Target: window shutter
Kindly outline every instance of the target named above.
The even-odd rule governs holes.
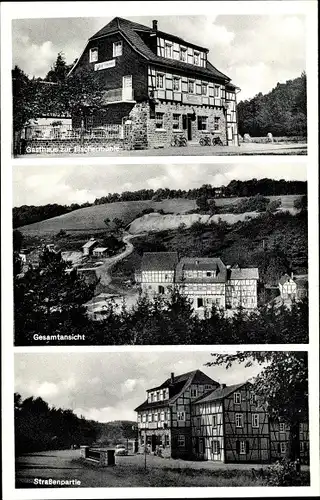
[[[249,452],[249,441],[246,441],[246,454],[250,453]]]
[[[240,452],[240,442],[238,439],[236,442],[236,453],[239,454]]]

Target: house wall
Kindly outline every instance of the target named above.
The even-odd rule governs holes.
[[[290,426],[286,423],[281,423],[274,420],[270,422],[270,437],[271,459],[274,461],[283,458],[287,455],[289,442]],[[309,427],[307,422],[302,422],[304,423],[300,423],[299,435],[300,445],[300,459],[301,463],[308,464],[309,462]]]
[[[241,396],[241,403],[235,403],[233,394],[223,400],[225,448],[225,462],[270,462],[270,445],[269,422],[268,416],[264,408],[259,405],[259,403],[251,400],[252,389],[248,383],[245,386],[237,391]],[[259,421],[259,427],[255,428],[252,424],[252,414],[258,415]],[[236,415],[242,415],[243,424],[240,428],[236,426]],[[240,453],[239,449],[243,441],[246,453]]]
[[[192,406],[192,448],[193,454],[196,459],[203,460],[224,461],[224,448],[223,425],[223,407],[221,402],[214,402],[210,403],[196,404]],[[213,441],[218,441],[219,443],[215,449]]]
[[[205,283],[205,278],[202,283],[191,283],[185,282],[181,285],[181,289],[182,293],[188,297],[192,302],[193,309],[197,312],[205,311],[205,309],[210,310],[213,304],[220,308],[225,308],[225,283]],[[202,300],[203,305],[199,307],[199,299]]]
[[[152,271],[142,271],[141,275],[142,277],[141,288],[144,293],[153,294],[157,294],[162,292],[159,291],[159,287],[163,287],[165,293],[169,293],[171,287],[172,287],[174,280],[174,276],[175,272],[172,270],[163,270],[161,271],[156,270]]]
[[[257,307],[257,280],[244,279],[240,280],[232,280],[232,279],[227,282],[226,287],[226,307],[234,309],[240,306],[247,308],[252,309]]]

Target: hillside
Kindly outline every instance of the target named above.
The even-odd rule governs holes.
[[[107,446],[119,444],[125,444],[127,439],[136,439],[137,434],[136,427],[136,422],[132,421],[119,420],[105,423],[98,423],[99,431],[95,444],[97,446]]]
[[[300,77],[290,80],[285,83],[278,83],[276,87],[270,92],[264,95],[260,93],[253,98],[249,100],[239,102],[238,107],[238,115],[239,131],[241,135],[248,133],[251,137],[266,136],[269,132],[276,136],[307,136],[307,110],[306,87],[306,75],[303,73]]]
[[[61,230],[72,232],[98,231],[106,229],[104,219],[108,218],[112,220],[116,218],[122,219],[127,226],[140,215],[142,211],[146,209],[162,210],[166,213],[177,214],[183,214],[196,209],[196,201],[183,198],[168,199],[158,202],[152,200],[119,202],[97,205],[79,209],[65,214],[25,226],[19,227],[19,230],[26,236],[52,236],[56,234]],[[282,208],[287,209],[293,208],[294,202],[301,195],[287,195],[283,196],[268,196],[270,200],[281,198],[282,204]],[[218,198],[214,201],[218,207],[236,203],[240,199],[234,197],[230,198]]]

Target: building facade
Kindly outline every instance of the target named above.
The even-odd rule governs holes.
[[[173,374],[160,386],[147,390],[147,400],[137,408],[139,441],[138,451],[153,453],[165,457],[217,461],[225,463],[269,463],[286,456],[290,429],[287,424],[270,418],[264,405],[260,403],[251,383],[247,382],[229,386],[216,382],[200,371],[196,370],[177,377]],[[300,425],[300,459],[302,463],[309,463],[309,446],[308,423],[303,421]]]
[[[183,258],[179,260],[176,252],[147,252],[143,255],[141,267],[135,274],[135,278],[144,293],[151,294],[162,294],[169,293],[173,286],[177,286],[181,292],[189,298],[196,313],[200,316],[211,310],[213,304],[220,309],[235,309],[242,307],[250,311],[257,307],[257,284],[259,277],[258,268],[243,268],[226,266],[220,258]]]
[[[190,143],[199,141],[202,136],[219,137],[224,145],[238,145],[236,94],[239,89],[231,83],[231,79],[213,66],[208,59],[208,49],[186,41],[173,34],[162,32],[158,27],[158,21],[153,21],[152,28],[120,18],[114,18],[111,22],[90,38],[82,53],[71,71],[88,70],[94,73],[103,92],[103,108],[87,117],[86,127],[101,127],[114,124],[130,126],[131,147],[153,148],[170,146],[176,135],[183,135]],[[74,117],[74,127],[79,126],[78,119]]]

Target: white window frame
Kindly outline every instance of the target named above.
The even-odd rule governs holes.
[[[151,423],[152,421],[152,414],[150,413],[148,413],[148,423]]]
[[[173,44],[170,42],[166,41],[165,44],[165,57],[171,59],[173,58]],[[170,55],[168,55],[168,48],[170,51]]]
[[[156,88],[159,89],[164,90],[165,87],[164,82],[164,75],[165,77],[164,73],[158,72],[156,74]],[[158,77],[159,78],[163,79],[162,80],[162,85],[159,85]]]
[[[212,386],[208,384],[204,386],[204,390],[211,390],[212,388]]]
[[[214,87],[214,97],[216,98],[220,98],[221,96],[221,90],[220,86],[216,85]]]
[[[256,401],[256,395],[252,390],[250,393],[250,403],[251,405],[255,405]]]
[[[185,447],[185,435],[181,434],[178,434],[177,444],[179,448]]]
[[[193,56],[194,65],[200,66],[201,56],[200,52],[195,50]],[[196,62],[196,55],[198,59],[198,62]]]
[[[185,411],[177,411],[177,421],[185,421]]]
[[[203,96],[207,96],[208,94],[208,83],[204,82],[202,82],[201,85],[201,95]],[[205,94],[203,91],[203,90],[205,86],[206,90]]]
[[[122,55],[123,53],[123,43],[120,39],[120,41],[113,42],[113,57],[118,57]],[[121,47],[120,52],[121,53],[117,53],[119,47]]]
[[[214,120],[214,130],[220,130],[220,117],[216,117],[215,115]]]
[[[197,388],[191,388],[190,391],[191,397],[197,397],[198,393]]]
[[[180,46],[180,50],[179,57],[182,62],[187,62],[187,48],[183,46]],[[182,55],[182,54],[184,54],[183,58]]]
[[[207,130],[208,132],[208,116],[202,115],[198,115],[197,126],[198,126],[198,130],[206,132]],[[198,277],[202,277],[202,273],[200,271]],[[199,129],[200,122],[201,124],[200,128]]]
[[[173,76],[172,86],[173,92],[181,92],[181,78],[176,76]],[[175,81],[178,82],[178,87],[176,90],[174,87],[174,83]]]
[[[240,440],[239,453],[241,455],[246,455],[246,442],[242,440],[241,442]]]
[[[234,404],[241,404],[241,393],[239,392],[235,392],[234,395]]]
[[[191,94],[195,94],[195,80],[193,79],[188,79],[188,93]],[[190,89],[190,84],[194,85],[193,86],[193,90],[191,92]]]
[[[243,428],[243,414],[241,413],[236,413],[235,416],[235,422],[236,428]]]
[[[259,420],[259,414],[257,413],[253,413],[252,416],[252,428],[259,428],[260,425]]]
[[[155,121],[156,129],[159,130],[164,130],[164,113],[162,112],[156,112]],[[161,118],[160,116],[161,114]]]
[[[147,415],[144,413],[142,416],[142,423],[146,423],[147,419]]]
[[[173,113],[172,124],[172,129],[175,130],[180,130],[181,128],[181,114],[175,113]],[[173,118],[175,117],[179,117],[177,119]]]
[[[98,62],[98,58],[99,54],[98,47],[94,47],[89,49],[89,63],[94,63]],[[96,58],[93,58],[93,53],[96,53]]]

